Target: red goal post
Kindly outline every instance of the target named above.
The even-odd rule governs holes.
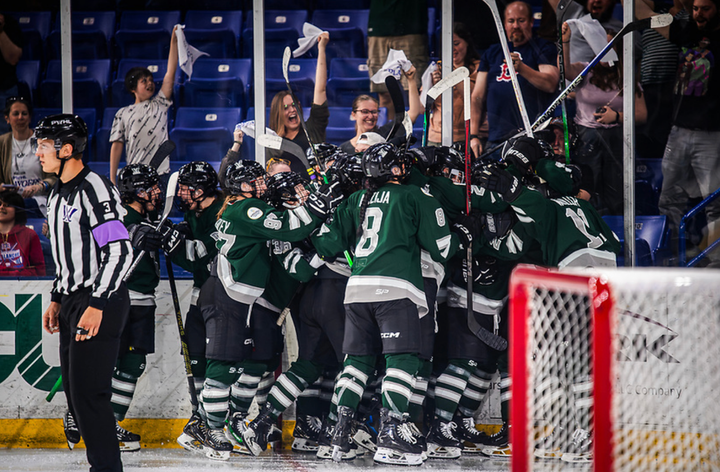
[[[720,408],[716,407],[720,391],[720,271],[692,269],[591,269],[568,272],[529,266],[518,266],[510,279],[509,362],[512,396],[510,413],[513,472],[530,470],[542,460],[541,470],[562,470],[571,466],[559,460],[561,452],[552,459],[538,459],[538,449],[560,431],[568,437],[582,410],[587,412],[592,447],[591,466],[597,471],[720,470]],[[588,410],[573,406],[573,377],[579,371],[589,376],[591,388]],[[569,440],[553,440],[560,452]],[[549,395],[546,389],[551,383],[557,390]]]

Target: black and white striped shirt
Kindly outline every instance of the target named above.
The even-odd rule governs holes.
[[[124,212],[118,191],[108,180],[85,167],[75,178],[63,185],[59,179],[48,197],[48,221],[53,257],[57,268],[52,293],[52,300],[59,303],[62,294],[70,294],[81,288],[92,288],[90,306],[102,310],[110,297],[119,287],[132,262],[132,250],[127,231],[122,221]]]

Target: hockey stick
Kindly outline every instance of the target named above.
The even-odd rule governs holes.
[[[505,62],[508,69],[516,99],[526,133],[529,137],[533,137],[532,130],[517,76],[508,46],[507,38],[497,5],[495,0],[484,0],[492,12],[494,20],[497,30],[501,47],[505,58]]]
[[[176,171],[169,178],[166,191],[166,196],[161,219],[155,229],[159,231],[168,217],[170,212],[171,212],[176,192],[178,177],[179,173]],[[143,248],[133,262],[127,273],[126,273],[122,281],[127,281],[137,267],[146,252]]]
[[[176,144],[171,140],[167,140],[160,145],[153,156],[150,161],[149,166],[153,168],[157,170],[162,163],[172,152],[176,148]]]
[[[194,379],[191,368],[191,362],[188,349],[187,340],[184,328],[181,311],[174,274],[170,258],[167,253],[165,257],[168,277],[176,317],[176,321],[178,329],[181,344],[181,348],[190,396],[191,404],[196,411],[199,404],[195,387]]]
[[[439,81],[432,87],[428,91],[426,98],[425,111],[423,125],[423,134],[422,145],[423,147],[427,146],[430,114],[434,105],[435,100],[443,93],[459,83],[469,76],[469,72],[467,68],[463,66],[454,70],[444,78]]]
[[[562,28],[560,28],[558,32],[558,39],[557,46],[559,70],[559,91],[561,91],[565,85],[565,76],[564,57],[565,59],[564,48],[562,38]],[[565,161],[568,166],[570,163],[569,138],[569,131],[567,119],[567,111],[566,100],[561,101],[561,107],[563,127],[564,143]]]
[[[305,126],[305,122],[302,109],[290,85],[288,73],[289,63],[291,55],[291,51],[289,47],[286,47],[283,54],[282,67],[282,72],[288,90],[295,103],[295,107],[300,119],[300,126],[304,133],[314,156],[315,153],[315,149]],[[313,179],[314,173],[310,175]]]
[[[471,198],[471,180],[470,175],[471,169],[470,146],[470,122],[471,118],[470,95],[470,80],[468,76],[463,79],[464,93],[464,110],[465,132],[465,165],[466,215],[470,216],[472,207]],[[466,255],[467,293],[467,312],[468,320],[474,319],[473,306],[473,284],[472,243],[466,249]]]
[[[257,142],[262,146],[266,148],[288,153],[298,158],[305,167],[307,172],[311,179],[316,179],[314,168],[310,165],[305,153],[298,144],[286,138],[281,137],[268,134],[262,134],[257,137]]]
[[[533,123],[532,128],[536,129],[539,124],[552,118],[552,114],[559,104],[575,89],[594,66],[597,65],[618,39],[631,32],[638,30],[649,28],[657,29],[668,26],[672,23],[673,19],[672,15],[668,14],[661,14],[629,23],[622,28],[578,75],[558,96],[545,111]]]
[[[405,116],[405,106],[403,94],[398,80],[391,76],[387,76],[385,79],[385,83],[392,102],[395,113],[393,121],[393,125],[385,140],[388,141],[393,138],[395,134],[402,124]]]
[[[45,399],[48,402],[52,401],[55,395],[59,390],[62,384],[62,375],[60,375],[56,382],[51,389]]]
[[[516,133],[504,139],[498,144],[483,152],[476,160],[481,160],[487,158],[488,156],[504,146],[506,141],[512,140],[522,136],[526,135],[524,130],[520,129],[515,132]],[[533,131],[537,132],[543,130],[547,128],[551,122],[551,120],[546,120],[534,128]]]

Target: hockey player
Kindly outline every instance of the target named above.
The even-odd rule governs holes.
[[[375,370],[375,355],[382,350],[386,360],[386,374],[383,380],[381,422],[375,460],[382,463],[416,465],[422,463],[421,450],[404,419],[412,392],[413,378],[419,368],[420,336],[420,319],[428,313],[427,302],[421,287],[420,248],[425,248],[436,261],[444,261],[458,249],[458,237],[451,234],[443,211],[435,201],[415,187],[400,184],[407,170],[405,157],[394,145],[383,143],[369,148],[364,155],[362,163],[368,189],[354,194],[337,210],[331,223],[323,226],[313,240],[316,248],[321,256],[334,257],[351,246],[355,246],[355,259],[345,294],[346,320],[343,350],[347,355],[342,373],[336,384],[338,399],[338,420],[332,442],[334,460],[341,460],[341,453],[350,450],[350,429],[357,405],[370,375]]]
[[[206,437],[207,455],[212,458],[227,459],[233,448],[223,429],[228,413],[231,387],[238,379],[244,361],[251,359],[252,333],[249,325],[257,300],[264,292],[270,273],[271,259],[267,249],[267,240],[297,241],[306,238],[328,216],[336,201],[331,188],[325,193],[312,194],[304,206],[280,212],[271,207],[260,198],[266,190],[264,169],[253,161],[241,160],[229,167],[225,179],[226,188],[229,193],[220,209],[216,226],[218,233],[218,256],[214,273],[203,287],[198,302],[205,322],[207,367],[206,378],[201,398],[202,409],[206,416],[208,428]]]
[[[217,253],[216,245],[217,233],[214,226],[217,213],[222,205],[222,194],[218,189],[218,177],[213,167],[205,161],[195,161],[182,166],[178,172],[178,186],[175,199],[176,204],[184,214],[183,222],[173,225],[169,224],[163,227],[163,249],[172,262],[193,273],[193,286],[190,305],[185,322],[185,330],[195,388],[198,399],[204,382],[206,365],[205,356],[205,326],[197,304],[200,289],[209,276],[209,263]],[[205,425],[196,405],[192,405],[193,413],[177,442],[189,451],[202,451],[205,438]]]
[[[155,290],[159,282],[158,250],[162,245],[162,237],[150,220],[150,215],[162,209],[162,192],[158,175],[156,169],[144,164],[129,164],[122,169],[118,177],[118,187],[126,214],[123,221],[127,229],[134,249],[134,258],[142,251],[146,253],[126,281],[130,297],[130,312],[128,321],[122,333],[120,351],[113,375],[111,404],[117,421],[123,421],[130,406],[138,379],[146,368],[147,354],[154,353],[155,315]],[[140,436],[124,429],[118,424],[116,428],[121,451],[135,451],[140,449]]]

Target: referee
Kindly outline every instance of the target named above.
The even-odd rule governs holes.
[[[37,155],[44,171],[57,174],[58,179],[48,198],[48,223],[53,257],[57,268],[52,290],[50,305],[43,315],[43,328],[51,334],[59,331],[61,371],[69,408],[85,441],[88,461],[92,472],[123,471],[111,402],[111,379],[119,349],[120,335],[127,319],[129,310],[129,293],[121,280],[131,265],[132,251],[127,231],[122,222],[123,210],[118,192],[108,180],[89,170],[82,162],[82,153],[86,149],[88,133],[82,118],[69,114],[47,116],[40,121],[35,131],[37,142]]]

